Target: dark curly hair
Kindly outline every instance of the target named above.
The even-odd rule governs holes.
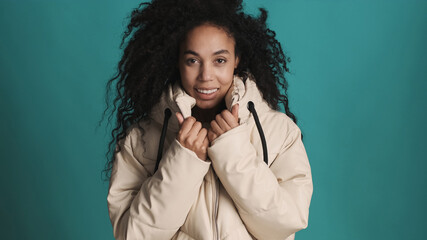
[[[137,123],[143,135],[144,130],[138,123],[142,120],[148,120],[152,107],[159,102],[162,93],[168,86],[176,81],[180,81],[180,74],[177,66],[179,49],[179,45],[189,31],[195,27],[207,23],[215,25],[223,29],[235,39],[236,54],[241,59],[234,73],[244,79],[248,78],[248,73],[252,74],[263,97],[273,109],[279,110],[279,104],[283,105],[286,114],[296,123],[296,116],[290,112],[287,94],[287,82],[284,75],[288,70],[287,64],[290,60],[285,55],[280,44],[275,37],[275,32],[266,27],[267,13],[266,9],[260,8],[260,15],[256,17],[243,13],[242,0],[152,0],[154,1],[141,3],[138,8],[133,10],[130,21],[124,34],[120,47],[125,49],[118,65],[118,72],[107,84],[106,102],[107,106],[103,114],[103,120],[106,113],[111,106],[110,101],[111,86],[115,83],[116,96],[113,101],[109,119],[109,123],[115,114],[116,125],[112,132],[112,139],[108,147],[107,157],[108,161],[104,170],[108,179],[115,159],[115,153],[120,151],[119,141],[125,138],[131,125]]]

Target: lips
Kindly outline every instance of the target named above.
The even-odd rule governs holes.
[[[200,89],[196,88],[196,91],[203,94],[210,94],[214,93],[218,91],[218,88],[208,89]]]
[[[198,99],[203,100],[211,100],[215,99],[219,92],[219,88],[195,88],[195,93]]]

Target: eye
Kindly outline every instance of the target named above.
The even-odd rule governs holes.
[[[194,64],[198,62],[197,59],[191,58],[189,59],[187,59],[186,62],[189,66],[190,65]]]
[[[220,64],[223,64],[227,62],[227,60],[220,58],[221,59],[217,59],[216,62]]]

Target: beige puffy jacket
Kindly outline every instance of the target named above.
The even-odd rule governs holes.
[[[194,152],[183,147],[176,139],[179,126],[174,113],[180,111],[184,117],[191,116],[191,110],[195,103],[195,99],[186,94],[178,84],[171,86],[163,95],[151,114],[151,121],[142,122],[144,134],[135,126],[128,130],[126,138],[119,143],[123,148],[116,156],[111,175],[108,197],[109,214],[116,239],[148,239],[152,240],[171,239],[181,240],[194,239],[200,240],[219,239],[236,240],[240,239],[287,240],[294,239],[294,233],[307,227],[310,203],[313,189],[311,171],[305,149],[301,140],[300,130],[289,117],[282,113],[271,109],[263,99],[253,80],[249,79],[244,82],[235,76],[233,86],[226,96],[226,104],[230,110],[233,104],[239,103],[239,126],[225,133],[213,141],[208,149],[208,157],[212,162],[200,160]],[[154,172],[166,107],[172,111],[164,144],[163,154],[157,171]],[[246,107],[249,101],[253,101],[265,137],[268,153],[268,165],[264,162],[262,142],[252,113]]]

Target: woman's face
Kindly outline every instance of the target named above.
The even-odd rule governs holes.
[[[204,109],[212,109],[219,105],[224,98],[227,92],[232,85],[234,69],[237,67],[238,59],[235,55],[235,42],[233,38],[228,35],[224,30],[216,26],[204,24],[189,31],[186,37],[180,46],[179,59],[179,67],[182,86],[189,95],[195,98],[197,107]]]

